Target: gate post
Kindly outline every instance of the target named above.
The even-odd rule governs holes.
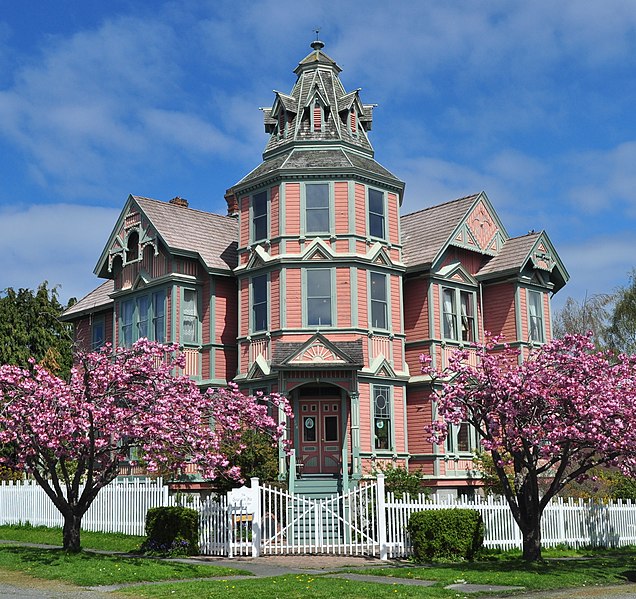
[[[376,493],[377,517],[378,533],[378,537],[380,556],[380,560],[388,560],[388,553],[386,527],[386,502],[384,473],[380,472],[377,474]]]
[[[258,557],[260,556],[262,532],[261,511],[261,495],[258,476],[251,478],[252,503],[253,507],[252,524],[252,557]]]

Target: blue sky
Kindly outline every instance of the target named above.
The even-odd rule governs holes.
[[[224,191],[259,163],[266,140],[259,107],[273,104],[273,88],[288,93],[296,79],[292,71],[309,50],[317,26],[326,51],[344,69],[341,78],[348,91],[360,87],[364,103],[377,103],[371,137],[378,161],[406,182],[404,213],[485,189],[511,235],[546,229],[571,275],[570,284],[553,299],[558,308],[569,295],[579,299],[623,285],[636,261],[636,3],[631,0],[510,2],[506,0],[427,1],[255,1],[137,2],[133,0],[74,0],[15,2],[0,0],[0,287],[34,287],[43,280],[60,285],[60,297],[82,296],[99,283],[91,272],[129,192],[164,200],[181,195],[196,209],[225,212]]]

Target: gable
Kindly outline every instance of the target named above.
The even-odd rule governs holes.
[[[498,217],[486,196],[482,193],[455,231],[449,243],[455,246],[476,251],[482,254],[493,255],[498,254],[505,240],[505,234]]]

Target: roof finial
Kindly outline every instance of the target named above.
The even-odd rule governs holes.
[[[316,33],[316,40],[311,43],[311,47],[316,51],[317,51],[321,50],[324,46],[325,44],[321,41],[319,39],[320,28],[318,28],[313,31]]]

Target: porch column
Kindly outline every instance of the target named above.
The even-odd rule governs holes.
[[[350,393],[351,407],[351,429],[352,451],[352,479],[359,479],[361,475],[360,446],[360,412],[359,393],[357,392]]]

